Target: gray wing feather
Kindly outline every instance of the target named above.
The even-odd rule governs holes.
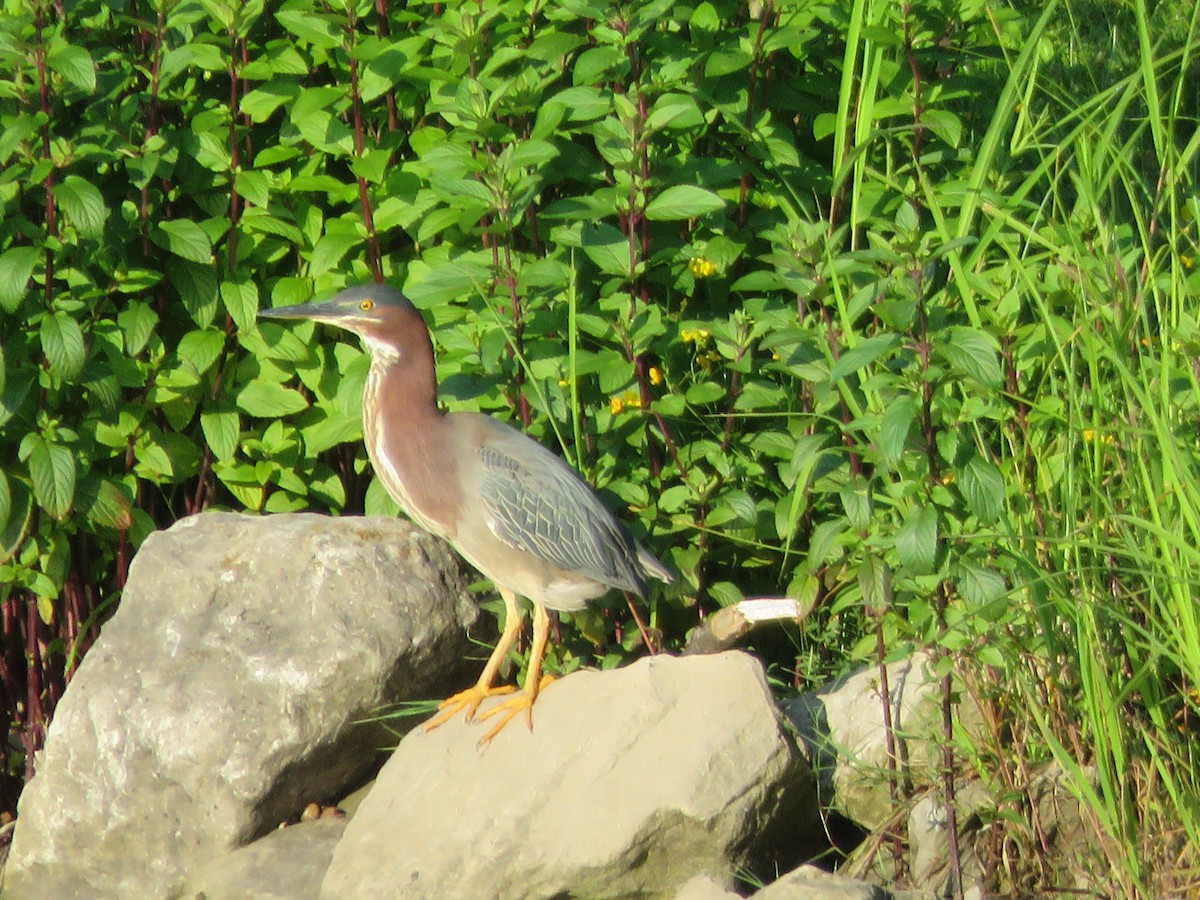
[[[520,456],[492,443],[478,450],[483,470],[481,493],[497,536],[505,542],[557,566],[610,586],[645,594],[645,584],[639,566],[639,549],[625,528],[573,470],[553,454],[533,442],[519,447]]]

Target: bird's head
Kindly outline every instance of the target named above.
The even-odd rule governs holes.
[[[420,314],[404,295],[390,286],[373,284],[346,288],[329,300],[258,311],[258,318],[291,319],[306,319],[336,326],[358,335],[376,355],[389,353],[402,355],[412,341],[421,341],[428,345],[428,332]]]

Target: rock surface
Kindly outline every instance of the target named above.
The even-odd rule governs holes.
[[[892,894],[882,888],[860,881],[845,879],[811,865],[806,865],[793,870],[762,889],[753,895],[756,900],[891,900]]]
[[[897,812],[889,790],[888,754],[879,668],[870,665],[842,679],[783,704],[784,711],[804,741],[810,763],[819,775],[822,803],[869,831],[883,827]],[[931,654],[923,652],[887,665],[891,718],[899,767],[918,791],[935,783],[940,764],[941,744],[941,687]],[[981,712],[966,693],[956,710],[956,726],[973,732],[980,727]]]
[[[254,516],[213,513],[193,517],[148,538],[133,562],[121,606],[83,662],[58,707],[36,775],[24,791],[3,887],[6,900],[58,897],[164,897],[177,895],[185,878],[213,858],[271,830],[312,800],[333,800],[371,767],[381,742],[376,730],[353,723],[385,700],[444,696],[470,648],[464,631],[478,616],[457,561],[446,545],[401,521],[304,515]]]
[[[320,883],[345,828],[345,819],[318,819],[274,831],[253,843],[214,859],[187,890],[186,896],[202,900],[317,900]]]
[[[348,825],[321,889],[324,900],[371,897],[444,898],[669,897],[697,874],[727,875],[739,864],[754,865],[750,852],[773,831],[797,846],[802,827],[816,824],[815,787],[810,774],[781,724],[759,662],[740,651],[714,656],[644,659],[617,671],[579,671],[546,688],[536,705],[532,732],[518,719],[482,749],[475,747],[486,726],[455,720],[429,733],[410,733],[400,744]]]

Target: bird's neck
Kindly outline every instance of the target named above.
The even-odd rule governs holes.
[[[372,358],[363,397],[363,426],[365,443],[376,474],[387,491],[417,523],[438,535],[448,536],[453,533],[457,515],[456,498],[450,494],[456,461],[445,441],[446,416],[437,406],[437,389],[432,348],[426,345],[406,348],[398,354],[394,349],[370,347]]]

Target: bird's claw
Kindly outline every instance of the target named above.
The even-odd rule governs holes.
[[[497,687],[486,687],[477,684],[445,699],[437,706],[440,714],[424,725],[424,731],[427,732],[447,722],[459,712],[465,710],[464,721],[471,723],[480,704],[487,698],[509,694],[515,691],[515,687],[511,685],[504,685]]]
[[[528,727],[532,731],[532,710],[534,702],[542,689],[555,680],[554,676],[547,674],[532,686],[528,686],[517,695],[485,711],[480,717],[481,721],[497,716],[499,720],[478,742],[479,747],[485,746],[514,718],[524,710]]]

